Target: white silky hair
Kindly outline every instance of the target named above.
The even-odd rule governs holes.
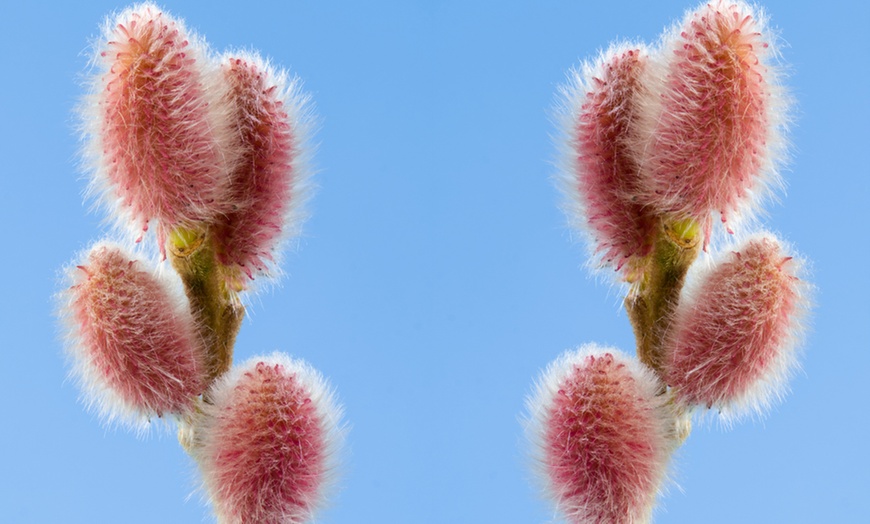
[[[91,210],[100,209],[105,213],[105,223],[112,227],[114,235],[127,241],[141,241],[150,245],[156,243],[143,241],[154,236],[153,232],[160,226],[152,216],[147,233],[142,228],[142,224],[116,193],[114,185],[109,176],[110,165],[104,153],[102,99],[107,86],[107,77],[112,66],[114,58],[110,53],[104,53],[106,45],[115,39],[118,25],[140,15],[153,17],[162,16],[171,21],[188,42],[184,52],[193,59],[201,86],[201,94],[205,98],[207,126],[212,136],[219,166],[216,170],[214,183],[221,189],[229,185],[229,176],[239,159],[230,108],[219,102],[226,97],[227,88],[214,55],[204,38],[186,27],[183,19],[174,17],[151,2],[144,2],[127,8],[106,18],[100,36],[93,41],[86,87],[87,93],[77,106],[78,128],[81,136],[80,165],[88,180],[85,198],[92,203]],[[196,209],[197,213],[207,215],[213,211]]]
[[[115,240],[104,239],[93,243],[75,256],[73,260],[63,270],[63,290],[55,296],[57,316],[61,322],[65,352],[69,367],[68,378],[78,386],[80,400],[85,406],[88,412],[96,414],[106,427],[121,427],[132,431],[141,437],[149,433],[150,429],[156,427],[162,430],[171,429],[171,415],[159,418],[153,413],[149,413],[128,404],[108,385],[92,364],[92,360],[82,338],[82,328],[74,317],[73,302],[76,298],[72,287],[83,281],[83,271],[78,267],[87,264],[90,253],[103,248],[119,250],[126,259],[136,264],[138,270],[149,272],[170,299],[166,306],[173,311],[173,318],[191,318],[190,336],[199,343],[203,345],[180,278],[172,271],[167,271],[154,264],[154,260],[136,253]]]
[[[311,96],[303,90],[302,80],[297,75],[292,75],[285,69],[277,67],[271,61],[253,50],[231,50],[225,52],[216,60],[221,66],[231,59],[240,59],[254,65],[276,89],[276,100],[280,102],[286,113],[292,139],[292,155],[289,166],[289,173],[283,174],[290,177],[290,201],[283,214],[281,233],[275,243],[272,260],[268,261],[265,273],[258,274],[258,278],[249,283],[249,293],[253,294],[272,285],[278,284],[283,276],[282,265],[284,252],[292,247],[291,242],[297,242],[302,234],[303,226],[309,217],[308,205],[316,189],[313,180],[315,172],[313,158],[317,148],[313,138],[319,124]]]
[[[281,366],[284,376],[294,376],[296,382],[309,397],[319,419],[322,434],[325,465],[323,478],[313,505],[307,510],[311,514],[325,506],[328,493],[336,484],[339,471],[341,455],[344,451],[345,439],[348,429],[342,421],[344,408],[339,404],[335,391],[319,371],[302,359],[295,359],[282,352],[275,352],[269,355],[252,357],[240,364],[234,365],[229,372],[220,377],[213,383],[208,392],[212,403],[204,403],[202,412],[194,419],[194,433],[195,451],[203,478],[203,493],[209,493],[209,487],[215,484],[215,473],[208,458],[221,443],[212,440],[211,436],[218,421],[222,410],[232,403],[236,386],[242,377],[261,363],[271,366]]]
[[[655,47],[650,51],[650,60],[645,72],[647,89],[641,91],[638,101],[638,117],[631,140],[642,170],[650,172],[654,156],[650,150],[650,145],[656,136],[665,110],[664,104],[668,91],[668,78],[674,54],[684,43],[681,34],[697,16],[700,10],[708,6],[713,8],[734,7],[741,13],[752,17],[755,27],[767,45],[762,48],[752,47],[764,72],[764,84],[767,95],[764,106],[764,118],[767,123],[763,150],[757,151],[762,163],[753,183],[728,217],[728,226],[734,231],[749,231],[757,227],[759,219],[764,216],[766,203],[778,200],[778,195],[784,191],[785,184],[780,172],[789,161],[789,144],[786,136],[791,123],[794,101],[783,84],[784,71],[778,49],[780,44],[778,34],[769,24],[767,15],[762,9],[739,0],[714,0],[700,4],[697,8],[687,10],[682,20],[666,28]],[[730,235],[725,228],[713,227],[711,244],[727,244]],[[681,108],[680,112],[689,114],[693,111],[692,100],[683,100],[690,105]]]
[[[612,355],[615,361],[624,366],[636,384],[639,395],[646,401],[656,417],[655,447],[662,456],[659,466],[658,476],[662,479],[658,487],[660,492],[666,491],[667,481],[667,456],[676,446],[672,438],[673,414],[663,395],[659,395],[661,382],[653,371],[634,357],[630,356],[618,349],[588,342],[574,349],[563,352],[541,372],[525,402],[526,410],[521,420],[526,437],[531,446],[531,457],[533,461],[533,470],[547,497],[568,517],[585,515],[585,510],[564,499],[564,495],[553,484],[547,471],[546,454],[546,437],[554,399],[562,389],[566,380],[579,368],[585,367],[588,357],[600,358],[607,354]]]
[[[800,357],[808,329],[809,314],[813,306],[814,286],[807,280],[811,270],[808,261],[795,250],[791,244],[769,230],[736,233],[727,245],[723,246],[705,264],[694,264],[689,270],[678,307],[671,322],[677,322],[679,317],[688,315],[698,300],[702,300],[701,291],[709,275],[713,273],[719,264],[733,260],[734,255],[750,243],[767,240],[776,244],[781,254],[791,258],[788,262],[789,274],[798,278],[794,282],[795,308],[775,357],[761,377],[744,392],[725,404],[713,406],[715,412],[699,407],[693,410],[702,421],[716,420],[723,428],[731,428],[736,423],[748,418],[759,421],[774,407],[780,404],[789,393],[789,381],[801,370]],[[672,331],[664,343],[665,348],[674,343],[668,339],[676,335]]]
[[[578,159],[578,143],[575,130],[587,96],[594,88],[595,78],[600,78],[604,73],[604,69],[614,58],[635,49],[645,58],[649,55],[649,47],[641,42],[629,41],[617,41],[598,53],[594,59],[584,61],[567,73],[567,81],[558,87],[557,99],[553,111],[553,119],[557,128],[557,132],[553,139],[557,148],[555,184],[562,198],[560,208],[565,215],[571,231],[577,233],[583,239],[587,254],[585,266],[590,273],[607,283],[616,284],[622,291],[628,287],[618,281],[619,273],[610,266],[603,263],[601,255],[597,250],[597,242],[595,234],[589,226],[586,201],[578,186],[578,173],[583,169]]]

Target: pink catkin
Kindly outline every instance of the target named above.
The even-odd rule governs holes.
[[[169,290],[168,285],[143,267],[143,262],[135,260],[120,247],[101,242],[93,247],[84,263],[69,272],[73,284],[68,292],[67,314],[71,322],[72,347],[79,376],[92,401],[110,418],[126,415],[139,419],[185,412],[191,407],[193,398],[200,394],[205,386],[204,350],[198,339],[194,320],[185,302]]]
[[[587,65],[584,79],[568,89],[568,96],[577,99],[579,107],[574,108],[570,121],[569,150],[572,157],[568,193],[579,202],[587,225],[593,236],[597,252],[604,264],[621,271],[628,280],[634,280],[637,262],[650,253],[658,218],[633,198],[638,189],[639,166],[630,148],[631,129],[635,117],[637,93],[642,89],[643,72],[649,58],[645,47],[616,46],[603,55],[594,65]],[[574,89],[584,93],[571,93]]]
[[[678,400],[686,406],[697,405],[719,408],[726,415],[747,408],[760,410],[781,394],[789,371],[795,366],[794,346],[801,327],[800,321],[807,297],[806,286],[796,275],[800,264],[785,254],[778,240],[770,234],[759,234],[747,241],[737,252],[729,253],[692,289],[688,289],[675,314],[670,336],[665,348],[665,375]]]
[[[539,383],[537,394],[529,403],[541,460],[551,495],[571,523],[598,524],[640,523],[648,519],[661,484],[671,448],[668,428],[673,422],[659,399],[659,384],[653,373],[638,362],[616,351],[589,345],[564,355],[551,365]]]
[[[251,278],[266,271],[274,256],[274,250],[285,228],[285,221],[292,202],[301,196],[297,194],[302,176],[300,166],[294,161],[298,155],[298,130],[293,127],[294,121],[288,111],[295,117],[299,109],[293,105],[298,100],[289,98],[283,74],[274,72],[261,58],[252,55],[236,56],[229,55],[222,61],[222,74],[228,89],[226,104],[230,107],[238,134],[240,160],[231,177],[230,195],[236,207],[217,220],[212,230],[221,263],[236,270],[230,273],[236,287],[244,287],[244,276]]]
[[[166,233],[176,226],[190,225],[209,218],[222,211],[223,192],[227,183],[227,158],[231,158],[230,149],[226,147],[227,125],[217,110],[215,86],[207,85],[207,63],[204,46],[187,34],[181,21],[175,20],[151,4],[144,4],[123,12],[106,31],[106,42],[100,53],[106,71],[98,85],[99,129],[95,134],[102,157],[102,170],[123,214],[127,214],[135,225],[144,230],[152,220],[158,220],[158,238],[162,250]]]
[[[772,169],[777,143],[777,115],[772,114],[776,89],[774,73],[767,61],[769,43],[765,40],[763,20],[748,6],[742,3],[719,0],[703,6],[688,15],[680,30],[672,33],[665,43],[661,91],[655,90],[648,104],[645,131],[638,149],[642,151],[645,186],[640,200],[661,212],[680,218],[691,218],[702,224],[706,243],[710,236],[713,212],[719,212],[723,222],[733,218],[740,209],[748,209],[754,197],[762,193],[766,184],[777,176]]]
[[[214,406],[208,406],[197,430],[199,445],[198,457],[206,485],[221,521],[229,523],[274,524],[278,523],[295,524],[307,519],[319,503],[329,472],[330,456],[334,451],[339,411],[333,406],[328,389],[318,373],[306,365],[276,353],[270,357],[252,359],[215,385],[212,391]]]

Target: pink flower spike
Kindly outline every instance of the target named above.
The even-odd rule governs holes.
[[[204,349],[198,337],[194,320],[181,291],[174,289],[167,280],[152,273],[145,262],[134,258],[119,246],[102,242],[95,245],[81,264],[69,270],[68,277],[72,285],[64,295],[63,315],[68,322],[70,350],[75,362],[74,371],[91,405],[96,407],[109,420],[120,418],[141,426],[148,418],[171,413],[180,414],[189,410],[195,397],[203,392],[205,377]]]
[[[550,365],[538,382],[536,391],[528,401],[529,427],[548,486],[549,494],[569,522],[576,524],[623,524],[645,522],[649,519],[656,496],[660,489],[673,443],[671,439],[674,417],[663,404],[659,383],[653,372],[634,359],[627,357],[618,351],[589,344],[575,351],[567,352]]]
[[[642,202],[679,219],[691,218],[703,225],[706,247],[712,228],[712,214],[717,211],[724,222],[750,216],[753,208],[771,187],[781,184],[777,169],[783,155],[783,141],[780,135],[787,112],[787,101],[778,82],[771,39],[763,14],[738,1],[714,0],[687,15],[682,25],[665,35],[662,52],[654,68],[661,81],[651,83],[638,128],[637,149],[642,155],[645,185],[640,194]]]
[[[634,280],[637,261],[650,253],[657,225],[657,217],[633,198],[638,190],[639,166],[630,144],[639,94],[644,88],[644,71],[650,58],[645,46],[614,45],[593,63],[584,64],[583,73],[575,72],[571,83],[563,88],[566,167],[563,176],[563,190],[569,198],[573,221],[590,234],[596,256],[602,265],[611,266],[629,280]]]
[[[225,210],[223,194],[228,183],[227,175],[235,158],[229,120],[220,111],[218,102],[223,92],[209,63],[205,44],[187,31],[181,21],[171,17],[152,4],[145,3],[128,9],[107,24],[97,59],[102,71],[94,83],[93,95],[83,106],[83,117],[95,170],[91,189],[100,192],[121,221],[129,223],[143,234],[151,220],[156,220],[160,250],[167,233],[176,226],[188,226],[211,218]]]
[[[225,55],[220,69],[228,88],[225,103],[233,119],[240,151],[240,160],[231,176],[230,197],[236,207],[219,219],[212,230],[220,260],[224,265],[234,267],[235,287],[245,287],[245,275],[252,278],[278,266],[274,262],[277,245],[285,234],[294,233],[298,223],[307,175],[304,163],[304,141],[307,124],[305,105],[307,99],[298,92],[296,80],[288,81],[283,71],[276,71],[260,57],[252,54]]]
[[[236,368],[219,380],[210,391],[213,404],[207,406],[196,427],[197,455],[206,486],[220,521],[230,524],[296,524],[307,520],[322,500],[341,432],[338,428],[341,411],[333,401],[332,394],[321,375],[307,364],[277,353],[267,357],[255,358]]]
[[[758,234],[749,239],[735,252],[725,254],[712,269],[694,279],[684,291],[684,297],[677,308],[668,340],[665,346],[665,372],[667,380],[679,402],[687,406],[698,405],[718,408],[726,418],[750,410],[761,412],[782,395],[787,378],[796,366],[795,347],[802,334],[802,320],[808,307],[808,285],[798,278],[802,263],[787,254],[776,237],[770,234]]]

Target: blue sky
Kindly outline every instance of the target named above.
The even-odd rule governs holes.
[[[319,115],[316,191],[298,248],[286,254],[282,285],[252,298],[236,349],[239,360],[280,350],[309,361],[329,378],[343,403],[350,429],[338,488],[318,523],[535,523],[558,522],[535,484],[519,419],[535,376],[562,351],[592,341],[631,350],[634,344],[617,288],[596,279],[583,267],[586,249],[569,231],[553,181],[555,152],[551,109],[567,71],[617,38],[653,40],[695,2],[543,1],[323,2],[165,2],[161,4],[207,38],[215,49],[254,48],[302,78]],[[671,487],[656,511],[657,523],[858,522],[865,518],[870,482],[866,373],[870,363],[867,204],[870,199],[868,74],[867,3],[779,1],[763,3],[785,44],[780,50],[790,70],[787,84],[798,103],[787,189],[769,209],[763,226],[782,235],[810,260],[817,301],[799,372],[787,400],[762,421],[747,421],[727,430],[711,423],[698,426],[675,459]],[[86,182],[77,166],[78,141],[72,109],[82,95],[89,45],[107,15],[127,4],[91,0],[80,7],[65,2],[11,3],[0,20],[4,70],[0,91],[0,179],[5,297],[0,334],[5,360],[0,369],[0,393],[5,411],[0,430],[0,504],[5,522],[132,523],[210,522],[210,511],[201,500],[195,466],[166,430],[144,438],[103,425],[83,408],[68,374],[51,296],[60,289],[60,268],[105,233],[100,212],[90,212],[82,197]]]

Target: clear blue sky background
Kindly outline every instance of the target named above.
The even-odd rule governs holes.
[[[320,121],[317,191],[299,248],[286,256],[283,285],[254,298],[236,348],[239,359],[279,349],[312,362],[337,388],[351,426],[340,483],[318,523],[552,523],[556,518],[533,481],[519,417],[533,380],[542,368],[564,350],[591,340],[632,351],[633,338],[616,289],[596,280],[583,268],[585,247],[572,239],[552,180],[555,151],[550,110],[567,71],[618,37],[653,40],[695,2],[688,0],[654,2],[504,1],[164,2],[216,48],[253,47],[300,76],[315,102]],[[866,523],[870,460],[867,443],[870,294],[868,233],[870,85],[867,2],[765,1],[773,25],[781,30],[783,58],[791,67],[788,84],[799,103],[787,192],[764,220],[812,261],[817,304],[799,375],[787,400],[762,422],[744,422],[727,431],[710,424],[696,429],[675,460],[673,485],[657,511],[656,523]],[[60,288],[59,269],[103,233],[101,217],[83,204],[72,108],[81,96],[89,44],[106,16],[126,4],[103,1],[6,3],[0,20],[0,48],[4,53],[0,91],[0,230],[3,276],[0,457],[0,521],[14,523],[183,523],[211,521],[210,512],[197,492],[196,468],[167,431],[141,440],[123,430],[106,428],[82,407],[67,372],[51,297]]]

